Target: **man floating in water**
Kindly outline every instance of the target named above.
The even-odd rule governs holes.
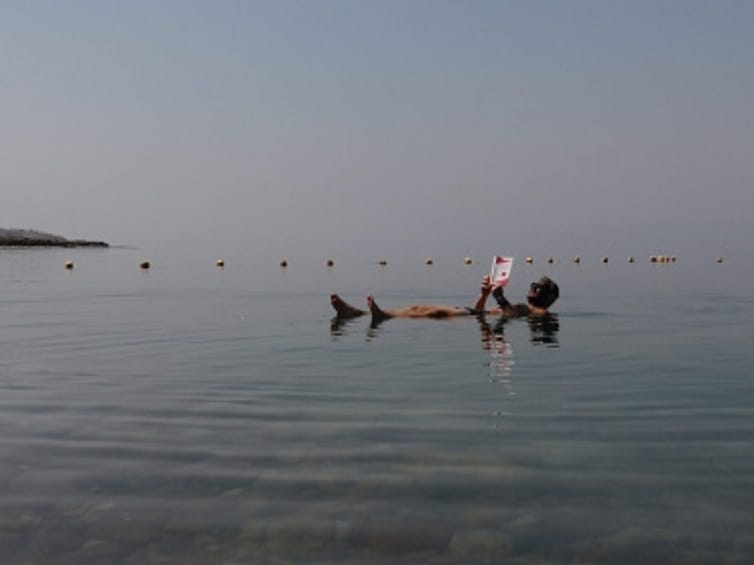
[[[394,309],[383,309],[378,306],[373,296],[369,295],[367,299],[368,308],[374,322],[396,317],[413,318],[444,318],[461,316],[489,314],[509,318],[532,316],[548,316],[548,308],[559,298],[559,287],[552,279],[545,277],[531,283],[526,303],[511,304],[504,296],[502,286],[492,287],[489,275],[485,275],[482,280],[480,294],[475,303],[473,308],[444,305],[431,305],[423,304]],[[366,315],[366,311],[350,305],[335,293],[331,297],[331,303],[339,319],[348,319]],[[485,305],[491,293],[499,306],[486,311]]]

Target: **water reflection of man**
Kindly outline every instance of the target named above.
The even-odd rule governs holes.
[[[530,331],[530,342],[535,345],[542,344],[548,346],[557,347],[559,343],[558,333],[560,329],[558,317],[556,314],[549,313],[545,316],[531,316],[527,319]],[[492,324],[485,317],[479,316],[478,319],[480,331],[482,347],[485,350],[492,350],[499,347],[501,343],[509,344],[504,334],[505,325],[509,322],[509,318],[501,317]]]
[[[505,342],[504,327],[508,319],[502,318],[498,319],[494,325],[489,323],[484,317],[478,315],[477,319],[479,323],[482,347],[485,350],[492,350],[497,343]]]
[[[530,317],[528,320],[530,331],[530,341],[536,345],[540,344],[551,347],[558,347],[559,344],[558,333],[560,329],[558,317],[556,314],[550,314],[540,317]]]

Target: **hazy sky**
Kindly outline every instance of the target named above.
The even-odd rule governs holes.
[[[644,224],[725,228],[750,220],[754,197],[754,1],[709,1],[373,1],[61,1],[5,0],[0,7],[0,227],[27,227],[126,244],[147,245],[152,241],[204,238],[278,248],[362,249],[374,253],[396,249],[480,251],[503,242],[538,245],[556,238],[608,238],[612,226],[626,239]]]

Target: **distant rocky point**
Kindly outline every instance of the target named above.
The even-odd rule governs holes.
[[[6,229],[0,228],[0,246],[9,247],[109,247],[108,243],[101,241],[94,241],[75,239],[68,239],[64,237],[35,230],[21,229]]]

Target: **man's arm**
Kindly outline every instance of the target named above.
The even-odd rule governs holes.
[[[517,314],[516,309],[507,299],[504,295],[502,286],[498,286],[491,292],[498,305],[506,316],[516,316]]]
[[[473,307],[474,311],[479,314],[483,313],[485,309],[485,305],[488,297],[492,289],[489,275],[485,275],[482,280],[481,285],[480,294],[475,303]]]

